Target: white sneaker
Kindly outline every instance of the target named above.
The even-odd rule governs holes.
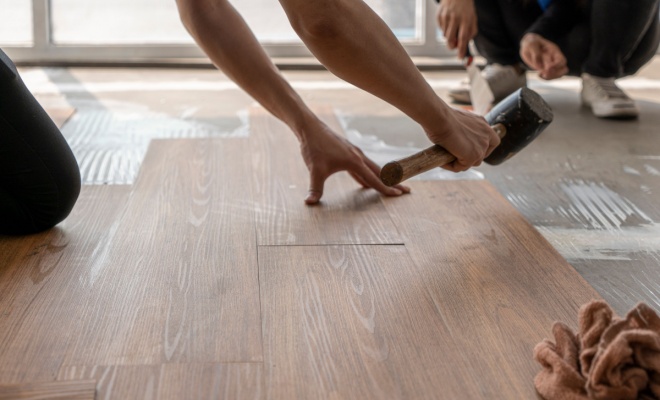
[[[621,89],[616,84],[614,78],[601,78],[583,72],[582,76],[582,90],[581,95],[582,101],[585,106],[590,106],[594,115],[603,118],[633,118],[638,116],[639,110],[635,102]]]
[[[526,86],[526,76],[525,72],[519,73],[513,65],[506,66],[498,64],[488,64],[480,73],[488,83],[493,93],[496,102],[500,101],[510,94],[522,87]],[[461,81],[457,87],[450,89],[448,94],[455,102],[467,104],[471,104],[470,93],[470,81],[467,79]]]

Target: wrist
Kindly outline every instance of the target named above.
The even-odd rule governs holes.
[[[294,112],[289,121],[285,121],[296,136],[301,144],[304,144],[312,140],[312,139],[319,131],[319,127],[322,123],[318,117],[310,110],[306,106]]]

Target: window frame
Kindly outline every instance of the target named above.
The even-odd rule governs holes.
[[[50,0],[32,0],[33,41],[28,45],[3,45],[3,49],[16,63],[31,64],[59,64],[63,65],[84,64],[120,64],[165,63],[175,65],[179,63],[190,63],[211,64],[205,54],[194,44],[155,44],[133,45],[120,44],[80,45],[56,44],[52,37],[51,11]],[[401,40],[402,45],[411,57],[438,58],[448,57],[452,55],[439,37],[435,20],[436,1],[432,0],[414,0],[416,4],[416,18],[419,23],[416,27],[418,40]],[[264,48],[269,56],[282,59],[303,58],[314,58],[302,43],[262,43]]]

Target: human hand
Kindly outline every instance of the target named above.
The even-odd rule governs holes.
[[[531,68],[538,71],[541,78],[548,80],[555,79],[563,76],[568,73],[567,60],[558,46],[554,43],[537,34],[532,33],[528,33],[523,36],[520,45],[520,55],[523,61]]]
[[[301,152],[310,174],[310,182],[309,191],[304,202],[309,205],[318,204],[323,194],[324,184],[328,177],[339,171],[346,171],[364,188],[373,188],[386,196],[398,196],[404,193],[409,193],[410,189],[402,184],[389,187],[382,183],[379,177],[380,167],[370,159],[357,147],[352,144],[346,139],[338,135],[322,122],[318,121],[313,128],[307,128],[305,134],[301,136]]]
[[[484,118],[476,114],[459,109],[450,109],[445,121],[437,131],[426,131],[427,135],[432,142],[441,146],[456,157],[456,161],[441,167],[454,172],[464,171],[473,166],[477,166],[500,144],[500,138],[488,124]]]
[[[462,59],[466,56],[469,41],[478,33],[477,22],[477,17],[473,0],[442,0],[437,7],[436,16],[438,24],[441,29],[446,40],[449,50],[458,49],[458,58]]]

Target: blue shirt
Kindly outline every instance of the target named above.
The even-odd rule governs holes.
[[[539,5],[543,11],[545,11],[549,5],[552,1],[553,0],[537,0],[539,4]]]

